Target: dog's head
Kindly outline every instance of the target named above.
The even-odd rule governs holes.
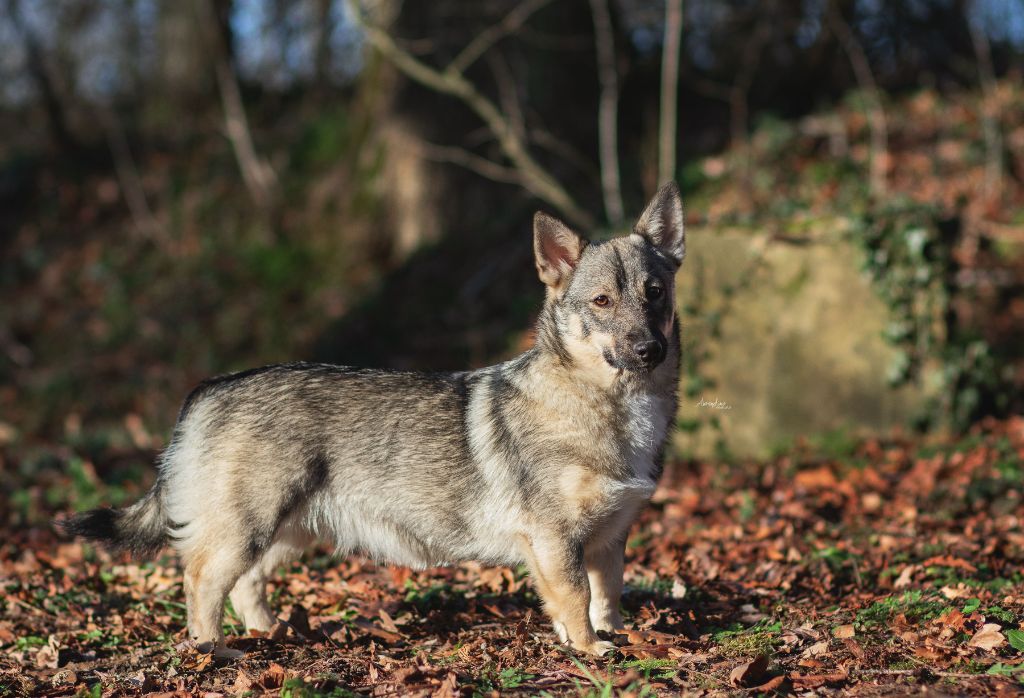
[[[556,335],[539,338],[554,343],[554,348],[580,364],[620,371],[651,371],[665,359],[674,322],[674,277],[685,256],[685,240],[681,199],[677,185],[670,182],[661,188],[635,224],[632,234],[597,243],[591,243],[560,221],[543,213],[536,214],[534,222],[534,248],[539,277],[547,285],[548,326],[541,325],[540,332]]]

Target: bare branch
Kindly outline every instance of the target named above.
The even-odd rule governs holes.
[[[884,194],[886,187],[886,162],[888,158],[888,144],[887,121],[880,94],[864,50],[837,7],[833,5],[827,14],[829,25],[850,61],[859,87],[869,102],[868,117],[870,128],[870,189],[873,196],[877,197]]]
[[[507,61],[496,51],[486,54],[486,59],[495,80],[502,109],[507,116],[512,127],[520,139],[526,139],[526,133],[525,120],[521,109],[517,86]]]
[[[624,216],[621,192],[617,134],[617,114],[619,94],[614,38],[607,0],[590,0],[594,25],[598,75],[601,88],[600,92],[598,122],[602,190],[607,218],[611,225],[616,226],[621,224]]]
[[[552,1],[550,0],[526,0],[511,10],[501,21],[478,34],[451,62],[445,70],[446,73],[462,73],[490,48],[504,37],[517,31],[529,18],[534,13]]]
[[[138,230],[144,237],[151,237],[160,231],[160,227],[149,206],[137,167],[122,125],[115,112],[108,109],[98,109],[97,113],[106,133],[122,195]]]
[[[659,128],[658,186],[674,178],[675,170],[679,64],[683,13],[682,0],[667,0],[666,5],[665,24],[661,76],[661,98]]]
[[[262,209],[268,207],[276,197],[277,183],[276,175],[271,167],[256,151],[236,76],[223,40],[219,32],[208,29],[216,26],[215,12],[209,0],[195,0],[197,18],[201,31],[203,26],[208,27],[205,31],[214,61],[215,72],[223,109],[225,133],[230,141],[244,182],[255,204]]]
[[[530,129],[529,134],[530,141],[543,149],[575,167],[583,174],[596,186],[600,186],[600,178],[592,160],[569,143],[559,138],[546,129],[534,127]]]
[[[446,146],[423,141],[417,141],[414,146],[427,159],[438,162],[445,162],[459,165],[493,181],[521,185],[523,180],[517,170],[501,165],[462,148],[451,146]]]
[[[480,117],[492,132],[505,155],[520,174],[523,186],[536,196],[546,202],[575,223],[588,226],[592,223],[592,217],[580,207],[558,181],[530,155],[524,141],[492,101],[479,92],[461,73],[453,71],[442,72],[422,62],[405,51],[384,31],[366,22],[359,11],[357,0],[350,0],[356,21],[360,22],[368,42],[410,79],[439,92],[457,97]]]

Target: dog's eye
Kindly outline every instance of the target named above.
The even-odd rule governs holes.
[[[595,297],[592,302],[599,307],[607,307],[611,302],[608,296],[602,294]]]
[[[649,299],[654,300],[662,297],[664,291],[662,287],[658,286],[650,286],[647,290],[647,295]]]

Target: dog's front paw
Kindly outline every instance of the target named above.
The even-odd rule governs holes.
[[[566,627],[561,621],[553,620],[552,623],[553,628],[560,642],[564,644],[568,642],[568,633]]]

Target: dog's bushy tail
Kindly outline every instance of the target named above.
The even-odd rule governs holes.
[[[162,503],[160,480],[140,501],[125,509],[100,508],[71,516],[58,522],[59,528],[69,535],[76,536],[100,543],[112,551],[128,551],[135,557],[152,556],[164,546],[168,538],[167,529],[168,522]]]

